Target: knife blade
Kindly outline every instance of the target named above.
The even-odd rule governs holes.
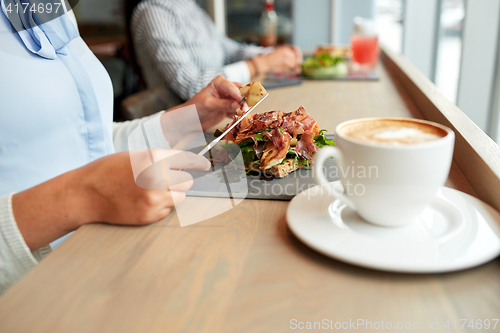
[[[269,96],[269,94],[266,94],[261,98],[259,102],[258,102],[252,107],[247,110],[243,116],[242,116],[232,125],[223,133],[218,137],[211,141],[202,151],[197,154],[201,156],[202,156],[208,152],[210,150],[226,135],[237,125],[241,122],[244,117],[245,117],[255,109],[263,100]]]

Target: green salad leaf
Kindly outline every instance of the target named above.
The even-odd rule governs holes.
[[[255,144],[254,140],[250,138],[251,139],[248,139],[239,143],[238,146],[242,148],[248,146],[253,146]]]
[[[254,148],[252,147],[254,146],[246,146],[241,148],[242,155],[244,162],[246,166],[250,165],[251,162],[255,160],[256,156],[256,153]]]
[[[302,67],[310,68],[314,68],[331,67],[335,66],[339,63],[343,63],[344,59],[340,57],[333,57],[328,53],[322,53],[324,54],[310,56],[304,60],[303,64],[302,62]]]
[[[289,149],[286,156],[287,159],[292,158],[294,159],[294,168],[298,162],[299,163],[303,166],[305,166],[309,167],[309,161],[302,156],[300,154],[293,150]]]
[[[296,164],[297,163],[300,156],[299,155],[297,152],[289,149],[287,153],[287,158],[293,158],[294,160],[294,168]]]
[[[310,169],[309,161],[306,159],[302,160],[301,161],[302,165],[306,167],[308,169]]]
[[[267,128],[269,129],[265,129],[260,131],[255,134],[255,139],[258,141],[264,141],[263,136],[262,137],[263,132],[269,132],[273,129]]]
[[[252,145],[246,145],[242,147],[238,145],[231,143],[227,143],[229,144],[221,144],[221,147],[227,151],[228,153],[229,158],[234,161],[237,157],[241,150],[242,157],[245,164],[247,166],[253,161],[256,159],[256,154],[255,150]]]
[[[231,160],[235,160],[241,150],[238,146],[238,145],[232,143],[228,143],[226,144],[221,144],[220,146],[228,152],[228,155]]]
[[[326,137],[324,133],[327,130],[321,130],[318,135],[314,137],[314,141],[316,145],[320,148],[327,146],[335,146],[334,141],[331,139],[326,138]]]

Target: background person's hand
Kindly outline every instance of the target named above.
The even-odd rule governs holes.
[[[303,60],[303,54],[301,48],[295,45],[286,45],[289,46],[293,50],[296,56],[297,64],[297,70],[300,71]]]
[[[296,72],[300,71],[302,60],[302,54],[301,49],[297,47],[292,45],[284,45],[278,47],[272,52],[264,56],[259,56],[253,59],[257,66],[259,74],[265,74],[269,72],[275,73],[295,71]]]

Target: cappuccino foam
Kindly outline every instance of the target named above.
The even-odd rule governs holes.
[[[447,135],[447,131],[441,128],[428,123],[410,120],[398,119],[374,119],[372,120],[362,120],[347,124],[340,129],[340,133],[357,140],[365,142],[392,145],[417,144],[436,140],[442,138]]]

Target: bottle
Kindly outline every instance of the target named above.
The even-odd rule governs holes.
[[[378,61],[379,53],[378,38],[373,21],[359,17],[355,17],[353,33],[351,35],[352,63],[354,70],[369,70],[373,69]]]
[[[276,13],[274,9],[274,0],[266,0],[265,7],[260,19],[261,37],[261,45],[265,47],[276,46],[277,42],[277,28],[278,18]]]

